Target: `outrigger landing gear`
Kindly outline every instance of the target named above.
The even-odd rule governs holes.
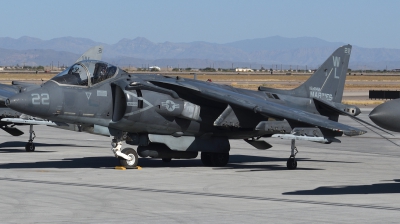
[[[34,131],[33,130],[33,126],[31,123],[29,133],[29,138],[28,142],[25,147],[25,148],[27,152],[31,152],[35,151],[35,146],[33,142],[33,141],[36,136]]]
[[[293,170],[297,168],[297,162],[295,158],[296,154],[297,156],[298,151],[295,145],[295,139],[292,139],[291,142],[291,154],[288,160],[287,161],[287,167],[289,170]]]
[[[114,138],[111,143],[112,147],[111,149],[115,156],[119,159],[120,165],[125,167],[126,168],[136,168],[138,163],[138,155],[136,151],[134,149],[130,148],[126,148],[122,150],[121,151],[122,143],[121,145],[122,139],[120,138],[114,137]]]

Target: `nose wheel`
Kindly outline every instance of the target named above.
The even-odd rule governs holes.
[[[120,164],[120,165],[125,167],[126,168],[136,168],[138,163],[138,155],[136,151],[134,149],[130,148],[126,148],[121,151],[121,152],[130,158],[128,161],[127,159],[120,157],[118,157]]]
[[[31,123],[29,133],[29,138],[28,142],[25,147],[25,149],[27,152],[31,152],[35,151],[35,146],[33,142],[33,141],[36,136],[34,131],[33,130],[33,126]]]
[[[293,170],[297,168],[297,162],[295,158],[296,154],[297,156],[298,151],[296,146],[295,145],[295,139],[292,139],[291,142],[291,154],[288,160],[287,161],[287,167],[289,170]]]
[[[120,165],[128,169],[132,169],[137,167],[138,161],[138,157],[137,151],[131,148],[126,148],[121,150],[122,144],[122,138],[116,137],[115,136],[111,143],[112,147],[111,149],[115,156],[118,158]]]

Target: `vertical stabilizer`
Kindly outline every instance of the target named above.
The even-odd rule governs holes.
[[[101,60],[102,57],[103,47],[100,45],[91,48],[84,53],[76,62],[82,61],[85,60]]]
[[[294,95],[304,97],[315,98],[341,103],[342,99],[345,81],[348,68],[348,65],[352,47],[351,45],[346,45],[337,49],[318,69],[307,81],[292,91]]]

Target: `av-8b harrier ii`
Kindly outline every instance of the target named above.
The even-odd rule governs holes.
[[[32,83],[22,82],[16,81],[12,81],[12,85],[0,84],[0,128],[1,129],[14,136],[19,136],[25,133],[14,126],[19,125],[30,125],[29,136],[28,142],[25,147],[26,151],[34,151],[35,147],[33,141],[35,137],[35,134],[33,130],[33,125],[39,125],[37,124],[48,125],[57,125],[53,122],[45,121],[43,119],[36,117],[31,117],[12,110],[5,106],[5,100],[9,97],[25,91],[30,91],[37,88],[40,88],[40,85]],[[77,62],[90,59],[95,60],[101,60],[103,51],[103,46],[96,46],[89,49],[83,54],[78,58]]]
[[[273,147],[262,139],[266,137],[279,137],[292,140],[291,154],[287,162],[288,170],[297,168],[295,140],[303,139],[322,143],[341,142],[336,138],[343,135],[352,136],[363,134],[367,132],[338,122],[339,115],[346,115],[355,119],[360,112],[358,107],[341,103],[351,49],[351,44],[337,49],[304,84],[292,90],[282,90],[260,87],[258,91],[235,88],[230,86],[179,77],[171,77],[160,75],[130,74],[117,67],[102,61],[89,60],[78,62],[45,83],[40,88],[18,94],[7,99],[6,103],[10,108],[23,113],[57,122],[71,123],[80,125],[82,131],[113,137],[112,150],[123,166],[130,168],[137,166],[139,157],[162,158],[166,163],[174,158],[196,158],[200,151],[203,164],[207,166],[224,166],[228,163],[230,147],[229,139],[242,139],[260,150]],[[138,145],[137,150],[131,148],[122,149],[123,140],[128,144]]]

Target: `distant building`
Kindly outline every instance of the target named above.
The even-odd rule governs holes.
[[[0,71],[3,71],[5,69],[2,67],[0,67]]]
[[[238,72],[253,72],[253,70],[249,68],[236,68],[235,71]]]
[[[153,70],[154,72],[154,70],[159,71],[161,70],[161,68],[157,66],[153,66],[149,67],[149,70]]]

